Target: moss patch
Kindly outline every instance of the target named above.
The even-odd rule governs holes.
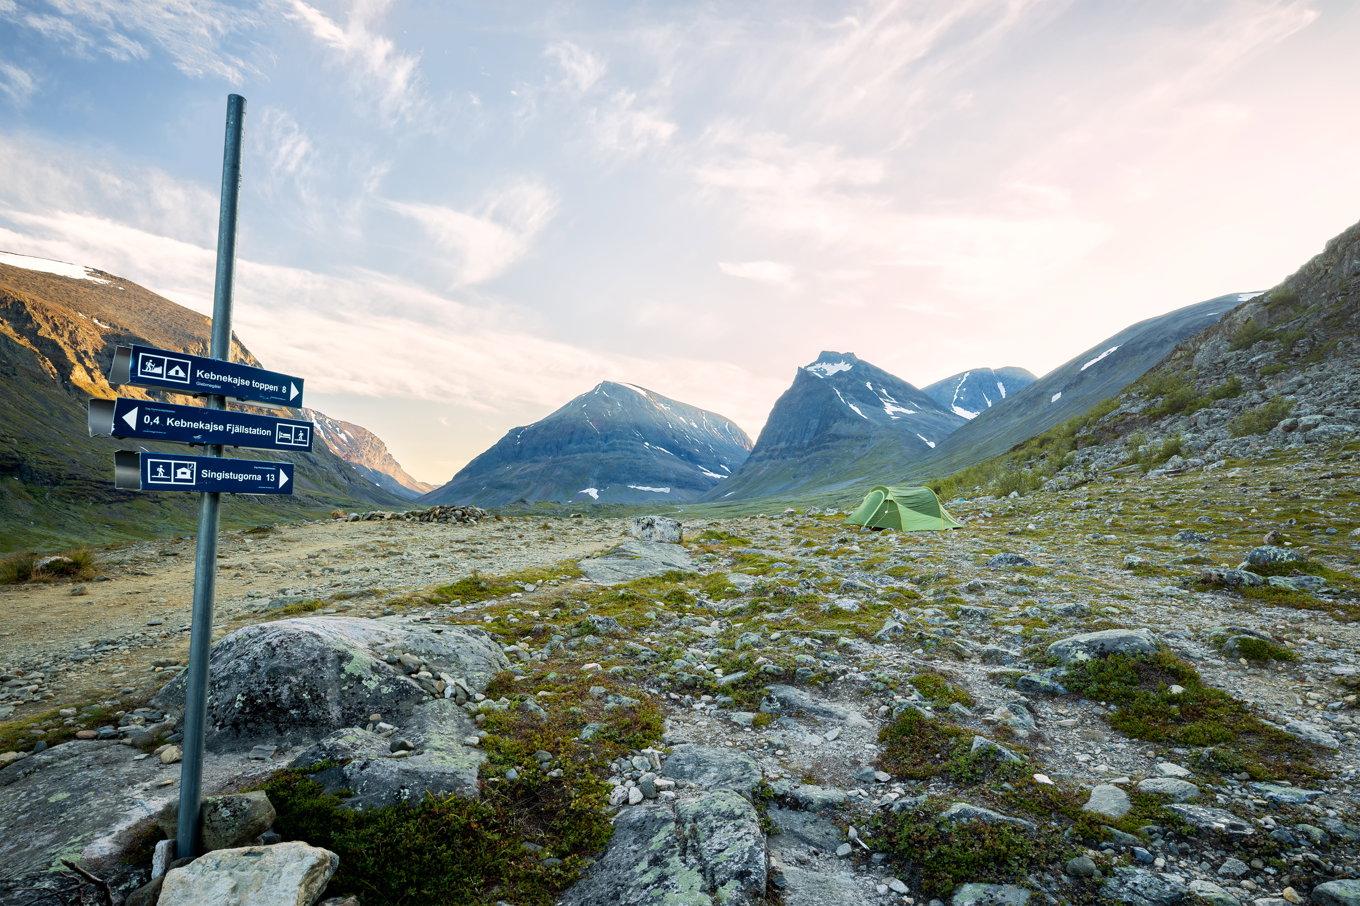
[[[908,682],[937,708],[946,708],[950,705],[956,703],[969,707],[973,707],[974,699],[966,690],[954,683],[946,676],[937,672],[929,671],[916,674],[909,678]]]
[[[1258,719],[1247,706],[1221,690],[1204,684],[1195,669],[1165,649],[1147,656],[1113,655],[1073,665],[1066,672],[1063,682],[1069,689],[1089,699],[1116,705],[1108,718],[1113,727],[1128,736],[1167,745],[1221,748],[1236,754],[1242,769],[1257,779],[1295,776],[1312,765],[1315,753],[1308,745]],[[1179,686],[1184,690],[1176,695],[1170,687]]]

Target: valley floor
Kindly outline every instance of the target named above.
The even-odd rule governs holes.
[[[665,733],[602,767],[614,789],[615,836],[566,903],[712,902],[806,904],[1021,903],[1019,888],[1035,891],[1034,902],[1219,903],[1360,902],[1329,897],[1325,883],[1360,877],[1360,464],[1352,452],[1337,458],[1291,458],[1165,477],[1114,476],[1069,490],[954,505],[966,528],[945,534],[861,532],[834,515],[793,512],[687,523],[685,545],[697,568],[603,588],[581,577],[571,562],[624,540],[623,520],[507,520],[455,527],[386,522],[313,524],[224,539],[219,629],[277,616],[335,613],[470,625],[486,630],[512,657],[511,683],[487,695],[571,725],[568,748],[592,696],[659,708]],[[136,545],[104,556],[108,580],[73,598],[67,585],[0,590],[0,664],[10,674],[2,706],[16,709],[0,743],[30,748],[38,730],[63,739],[92,712],[58,719],[49,709],[86,706],[120,688],[131,702],[164,680],[186,645],[191,543]],[[1199,583],[1206,570],[1234,568],[1270,534],[1271,548],[1299,552],[1297,562],[1260,570],[1319,576],[1311,586],[1232,589]],[[1099,630],[1124,630],[1125,655],[1072,664],[1056,641]],[[514,727],[491,714],[477,743],[493,754],[481,776],[503,769]],[[656,852],[656,834],[668,827],[697,841],[680,853]],[[719,854],[704,854],[723,809],[733,810]],[[759,825],[744,820],[746,806],[714,797],[727,788],[755,803]],[[506,580],[461,582],[474,568]],[[590,860],[560,851],[575,872]],[[549,745],[537,730],[527,751]]]

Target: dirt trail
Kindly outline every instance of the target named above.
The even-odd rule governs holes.
[[[220,543],[215,632],[218,636],[241,625],[268,617],[276,606],[319,598],[338,611],[372,614],[394,595],[461,578],[475,571],[500,574],[549,565],[599,551],[624,535],[622,521],[513,518],[470,525],[393,522],[322,522],[280,526],[261,533],[225,532]],[[101,580],[84,584],[88,593],[73,597],[71,584],[33,585],[0,588],[0,671],[40,671],[46,675],[46,690],[16,708],[15,716],[53,706],[158,684],[166,678],[154,676],[155,662],[179,660],[187,649],[195,547],[191,538],[139,543],[97,553]]]

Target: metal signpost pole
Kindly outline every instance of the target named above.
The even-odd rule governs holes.
[[[190,648],[186,677],[186,688],[176,849],[179,859],[198,855],[202,772],[217,551],[219,493],[202,493],[197,540]],[[245,99],[234,94],[228,97],[222,180],[213,314],[211,325],[210,357],[226,361],[231,359],[231,313],[240,175],[242,135]],[[208,409],[225,409],[225,397],[213,395],[206,399]],[[221,456],[224,448],[213,445],[209,455]]]

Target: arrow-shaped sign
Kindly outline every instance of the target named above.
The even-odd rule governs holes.
[[[288,463],[143,451],[120,451],[115,454],[115,487],[126,490],[200,492],[243,494],[292,495],[291,483],[293,464]]]
[[[132,408],[123,415],[123,419],[128,425],[130,429],[135,430],[137,427],[138,408]]]
[[[301,406],[304,384],[303,378],[232,362],[139,345],[117,346],[109,375],[110,384],[128,384],[162,388],[180,393],[204,395],[218,395],[277,406]]]

